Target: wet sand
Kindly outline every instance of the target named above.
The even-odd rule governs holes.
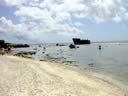
[[[68,65],[61,64],[53,62],[44,62],[36,61],[29,59],[13,56],[0,56],[0,96],[128,96],[127,92],[116,86],[96,77],[88,75],[89,74],[76,69],[75,68]]]

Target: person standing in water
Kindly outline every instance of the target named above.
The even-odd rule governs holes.
[[[9,46],[8,48],[8,54],[12,53],[11,52],[11,48]]]
[[[1,51],[2,55],[6,54],[5,53],[5,49],[3,47]]]
[[[99,45],[99,50],[101,50],[101,45]]]

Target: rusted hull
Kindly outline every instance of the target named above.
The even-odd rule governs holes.
[[[89,40],[82,40],[79,38],[74,38],[72,39],[75,45],[87,44],[91,44],[91,41]]]

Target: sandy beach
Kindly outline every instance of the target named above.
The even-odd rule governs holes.
[[[61,64],[53,62],[44,62],[36,61],[29,59],[13,56],[0,56],[0,96],[128,96],[127,92],[116,86],[98,78],[88,75],[88,73],[78,70],[68,65]]]

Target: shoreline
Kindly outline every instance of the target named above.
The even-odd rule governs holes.
[[[88,74],[90,76],[103,80],[103,81],[118,87],[122,89],[123,90],[128,92],[128,88],[127,85],[124,84],[124,83],[113,78],[108,74],[104,74],[91,71],[90,71],[87,69],[83,69],[79,68],[79,67],[64,63],[60,61],[52,60],[44,60],[42,61],[42,60],[38,62],[43,62],[56,63],[61,65],[64,66],[70,67],[70,68],[75,70],[76,71],[77,71],[82,74],[86,74],[87,75]],[[24,57],[22,58],[32,59],[33,61],[33,59],[28,57]],[[36,61],[38,61],[37,59]]]
[[[82,74],[87,74],[93,77],[95,77],[104,81],[108,83],[118,87],[126,91],[128,91],[128,89],[127,85],[124,85],[126,84],[120,81],[115,79],[116,78],[111,78],[113,77],[109,75],[111,74],[103,74],[105,73],[101,74],[103,73],[99,73],[91,71],[90,71],[87,69],[82,69],[77,66],[73,66],[73,65],[67,63],[63,63],[63,61],[61,62],[62,61],[53,60],[55,59],[51,60],[38,60],[41,62],[47,62],[60,64],[65,66],[65,65],[69,67],[71,67],[71,69],[75,69],[75,70],[80,72]],[[23,56],[23,58],[24,58],[30,59],[35,60],[33,59],[28,56]],[[38,61],[37,59],[36,61]]]
[[[24,82],[24,79],[22,80],[22,78],[20,78],[20,75],[19,74],[23,74],[24,72],[26,73],[25,75],[27,76],[27,75],[30,76],[30,78],[27,77],[25,79],[27,80],[28,79],[28,82],[30,78],[32,78],[34,76],[31,74],[33,72],[34,74],[39,74],[39,76],[40,78],[38,78],[38,75],[36,76],[36,79],[41,79],[38,81],[46,83],[47,82],[47,84],[44,84],[44,86],[42,86],[43,84],[41,85],[42,87],[41,88],[39,88],[40,90],[44,89],[43,87],[46,87],[45,89],[49,90],[48,89],[51,90],[50,88],[47,89],[47,87],[53,87],[54,86],[54,88],[52,88],[52,90],[55,90],[51,93],[54,94],[54,95],[50,95],[50,93],[45,93],[45,92],[42,92],[42,93],[39,92],[39,93],[37,92],[38,94],[45,94],[45,95],[48,94],[48,96],[85,96],[85,95],[88,95],[88,96],[127,96],[128,94],[126,94],[126,91],[121,88],[119,88],[120,87],[110,83],[112,83],[102,80],[101,78],[98,78],[96,76],[92,76],[88,72],[83,72],[82,70],[78,70],[78,68],[72,66],[66,65],[66,64],[61,64],[57,62],[51,62],[51,61],[36,61],[37,60],[27,59],[22,57],[17,57],[17,56],[0,56],[1,58],[0,58],[0,66],[1,66],[0,68],[1,68],[1,70],[3,70],[3,73],[8,76],[8,74],[5,74],[5,72],[4,71],[9,71],[11,74],[9,73],[10,75],[9,76],[10,78],[9,78],[3,75],[3,77],[6,77],[6,79],[8,80],[8,79],[11,80],[11,79],[14,79],[12,77],[17,77],[17,79],[16,80],[17,82],[20,81],[20,83],[24,82],[23,84],[25,83],[28,84],[30,86],[28,83]],[[62,88],[62,90],[59,91],[63,91],[62,93],[60,92],[58,93],[58,91],[54,89],[57,87],[57,89],[60,88],[60,89]],[[25,71],[30,70],[30,73],[27,73]],[[24,96],[28,96],[28,95],[25,95],[25,93],[24,92],[22,92]],[[17,71],[19,72],[19,74],[13,73]],[[3,69],[9,66],[9,68],[6,69],[6,70]],[[19,83],[18,83],[17,86],[19,87],[22,87],[22,84],[20,86],[18,86]],[[56,92],[61,95],[55,95],[56,94]],[[11,66],[8,63],[11,63],[13,66]],[[36,81],[30,80],[31,82],[35,82]],[[2,82],[0,82],[0,87],[1,87]],[[19,68],[20,69],[20,73],[18,69],[15,68]],[[44,79],[48,79],[49,82],[47,82],[47,80]],[[22,96],[22,95],[16,95],[16,96]],[[2,64],[4,63],[7,64],[7,65]],[[80,91],[79,89],[83,90],[83,91]],[[53,80],[50,79],[48,78],[52,78]],[[44,76],[44,78],[40,76]],[[67,95],[67,94],[71,94],[71,95]],[[32,95],[32,96],[36,96],[36,95]],[[12,69],[9,69],[9,68],[12,68]],[[14,71],[14,72],[11,72],[11,71]],[[67,92],[67,93],[64,93],[64,92]],[[5,78],[2,79],[4,80]],[[19,64],[18,66],[17,64]],[[2,68],[2,66],[4,67]],[[19,80],[19,78],[21,79]],[[35,78],[33,78],[34,80]],[[37,86],[36,83],[35,84]],[[40,87],[39,85],[38,87]],[[17,90],[16,88],[15,90]],[[88,90],[87,92],[86,90]],[[0,96],[2,96],[1,94]],[[6,96],[5,94],[4,96]],[[7,81],[10,82],[10,81]],[[54,83],[51,82],[54,82]],[[93,94],[96,94],[96,95]],[[10,95],[13,96],[13,95]],[[84,91],[85,90],[85,92]]]
[[[108,83],[118,87],[122,89],[123,90],[128,92],[128,88],[127,85],[124,85],[126,84],[118,80],[114,79],[116,78],[111,78],[113,77],[108,74],[105,74],[93,72],[91,72],[90,75],[103,80],[104,81]]]

